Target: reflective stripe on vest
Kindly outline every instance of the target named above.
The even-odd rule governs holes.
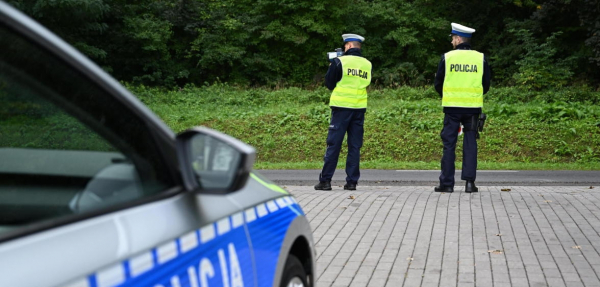
[[[443,87],[443,93],[442,106],[447,107],[459,107],[474,108],[483,107],[483,87],[482,83],[483,73],[483,54],[473,50],[455,50],[445,54],[445,77]]]
[[[342,78],[337,84],[330,97],[330,106],[349,108],[366,108],[368,95],[366,89],[369,85],[371,81],[371,73],[372,65],[367,59],[357,56],[341,56],[340,59],[342,66]]]

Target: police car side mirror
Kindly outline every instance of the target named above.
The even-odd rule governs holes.
[[[248,145],[230,136],[205,127],[196,127],[185,131],[177,135],[177,151],[181,172],[186,190],[191,191],[214,193],[225,193],[237,191],[243,187],[246,183],[255,160],[255,149]]]

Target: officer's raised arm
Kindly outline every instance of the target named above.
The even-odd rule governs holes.
[[[333,91],[335,88],[338,82],[341,80],[342,76],[342,68],[341,61],[337,58],[336,58],[332,60],[332,61],[325,76],[325,85],[329,90]]]

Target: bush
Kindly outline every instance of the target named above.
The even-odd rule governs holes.
[[[553,42],[563,32],[555,32],[550,37],[546,38],[545,42],[540,44],[536,42],[532,32],[528,29],[508,30],[516,35],[515,36],[523,40],[523,46],[525,52],[520,60],[515,63],[518,68],[518,72],[512,75],[517,85],[528,90],[534,90],[538,91],[542,90],[560,88],[567,85],[572,81],[573,73],[570,68],[574,62],[574,58],[558,59],[555,56],[557,51]]]

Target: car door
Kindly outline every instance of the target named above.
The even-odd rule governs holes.
[[[175,136],[159,119],[115,81],[79,53],[39,25],[0,1],[0,164],[0,286],[256,286],[254,263],[242,210],[226,191],[214,194],[193,192],[185,188],[177,153]]]

